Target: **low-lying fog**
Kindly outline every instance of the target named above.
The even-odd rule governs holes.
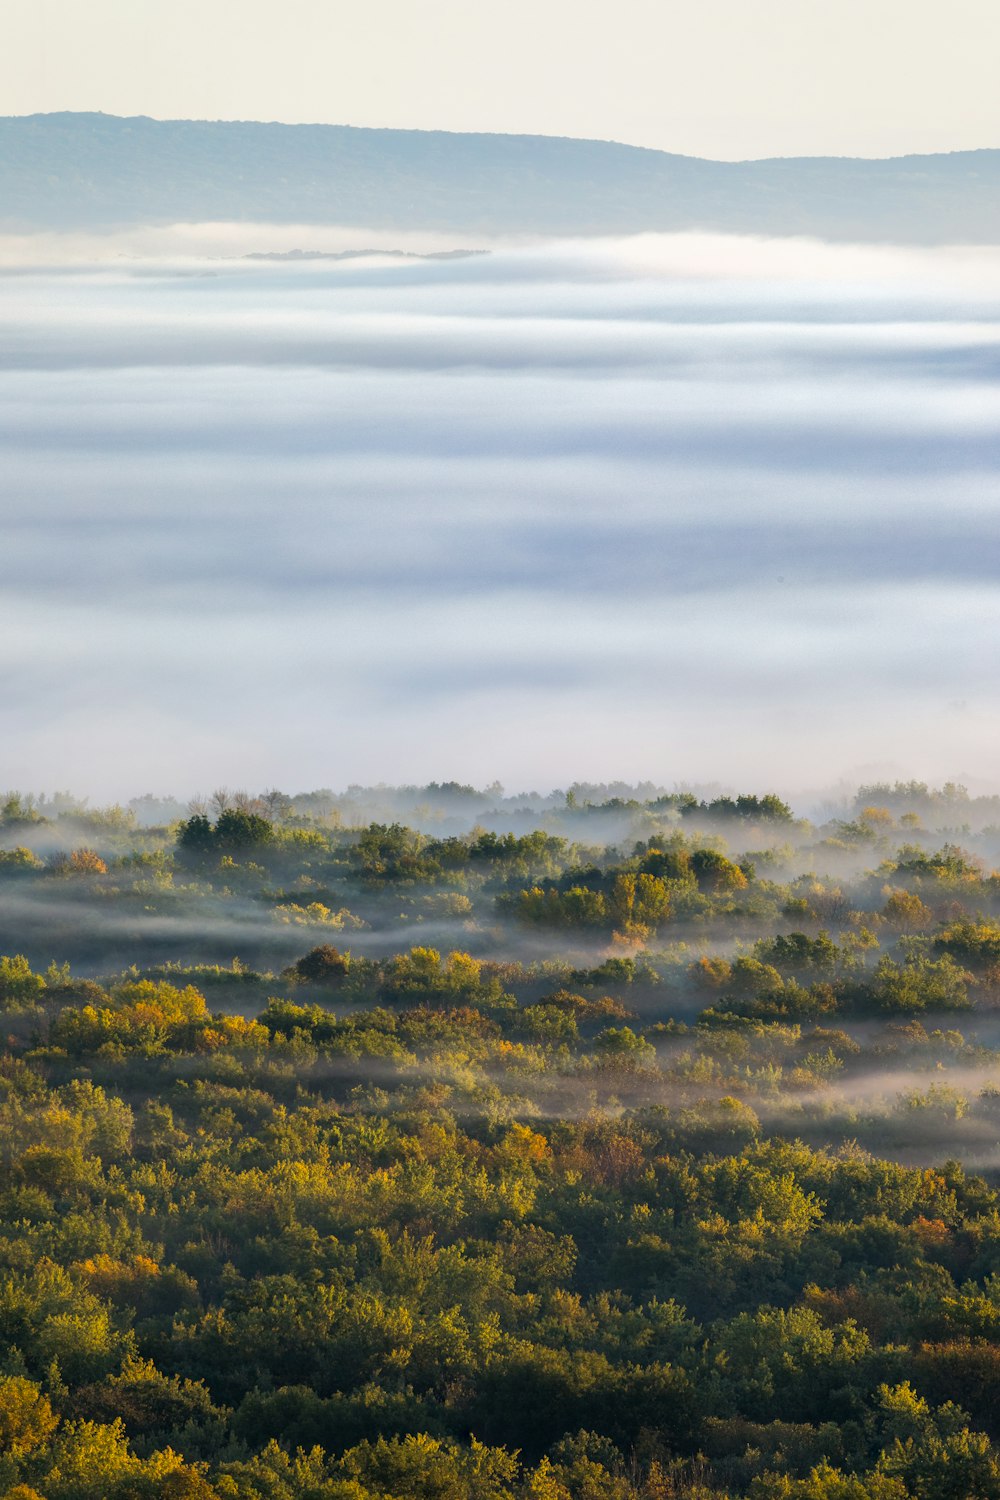
[[[169,258],[73,260],[71,245],[37,265],[45,246],[4,244],[0,282],[0,459],[4,475],[0,649],[5,783],[84,786],[98,798],[211,783],[313,785],[454,777],[527,786],[563,784],[567,775],[729,779],[792,790],[846,775],[991,776],[1000,717],[984,668],[1000,644],[996,597],[1000,271],[990,252],[885,250],[688,236],[511,247],[460,260],[254,261],[225,257],[228,241],[175,237]],[[289,249],[261,229],[239,249]]]

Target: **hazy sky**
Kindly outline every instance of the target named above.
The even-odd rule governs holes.
[[[272,119],[384,126],[543,133],[608,138],[685,153],[726,158],[812,154],[882,155],[1000,146],[1000,4],[993,0],[690,0],[317,0],[5,0],[0,55],[0,111],[11,114],[68,109],[171,117]]]
[[[451,262],[114,262],[0,274],[0,468],[4,476],[4,587],[0,595],[0,730],[6,782],[31,790],[67,786],[100,798],[226,784],[306,786],[451,779],[547,789],[578,777],[710,781],[781,790],[881,775],[994,782],[1000,711],[992,670],[1000,652],[996,596],[1000,275],[994,252],[860,250],[693,235],[514,249]],[[243,229],[266,245],[282,231]]]

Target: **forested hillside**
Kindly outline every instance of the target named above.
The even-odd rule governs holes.
[[[866,788],[836,816],[808,823],[775,793],[708,796],[619,787],[519,799],[452,785],[292,796],[219,793],[189,808],[148,798],[126,809],[9,794],[0,823],[0,1153],[0,1497],[15,1500],[738,1500],[976,1500],[1000,1495],[1000,825],[994,800],[912,784]]]
[[[492,234],[597,234],[697,230],[923,243],[995,243],[1000,230],[1000,151],[989,149],[882,159],[789,157],[747,162],[715,161],[605,141],[542,136],[363,128],[250,121],[170,120],[65,112],[0,119],[0,221],[10,227],[88,228],[126,224],[232,220]]]

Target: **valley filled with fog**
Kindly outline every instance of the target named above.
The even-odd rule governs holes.
[[[0,569],[0,1500],[1000,1500],[1000,113],[998,5],[739,3],[332,0],[12,0],[0,24]]]
[[[857,247],[691,235],[460,245],[489,252],[456,258],[246,259],[251,252],[365,248],[365,234],[244,227],[81,242],[59,235],[3,240],[0,282],[0,453],[6,477],[5,584],[0,613],[8,782],[36,790],[71,785],[103,797],[180,794],[223,780],[305,786],[456,777],[544,791],[571,776],[698,783],[779,781],[791,793],[886,774],[990,784],[998,722],[980,687],[998,641],[992,575],[996,541],[999,278],[991,251]],[[407,250],[450,248],[440,237]]]

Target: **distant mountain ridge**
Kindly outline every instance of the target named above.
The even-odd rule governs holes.
[[[1000,243],[1000,149],[875,160],[848,158],[783,158],[733,163],[708,160],[608,142],[544,136],[480,134],[248,122],[164,121],[86,113],[0,117],[0,225],[9,228],[100,228],[118,224],[251,220],[490,234],[507,233],[590,234],[691,229],[914,243]]]

